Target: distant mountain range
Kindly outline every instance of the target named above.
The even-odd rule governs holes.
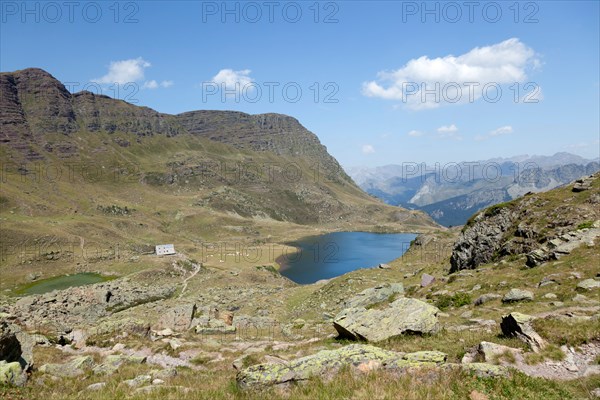
[[[463,225],[472,214],[491,205],[517,198],[529,192],[543,192],[568,183],[582,176],[592,174],[600,169],[599,159],[591,160],[565,152],[560,152],[550,156],[526,155],[477,161],[441,164],[407,163],[370,168],[366,167],[347,168],[347,172],[362,189],[392,205],[400,205],[407,208],[424,210],[438,223],[446,226]]]

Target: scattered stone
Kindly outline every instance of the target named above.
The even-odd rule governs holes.
[[[156,332],[156,335],[165,337],[170,336],[171,336],[175,333],[169,328],[165,328],[167,329],[160,330]]]
[[[546,299],[556,299],[558,296],[556,294],[552,293],[548,293],[543,296]]]
[[[152,381],[152,377],[149,375],[140,375],[136,377],[135,378],[123,381],[122,383],[130,387],[137,387],[150,382]]]
[[[436,279],[431,275],[425,273],[425,274],[422,275],[421,280],[421,287],[426,287],[434,283]]]
[[[507,303],[512,302],[527,301],[531,301],[534,299],[534,295],[531,291],[518,289],[512,289],[502,298],[502,302]]]
[[[364,340],[372,342],[377,342],[407,333],[426,334],[438,333],[439,325],[437,315],[439,311],[437,308],[417,299],[407,298],[400,298],[383,309],[367,309],[359,307],[344,309],[335,318],[333,324],[340,337],[355,340]]]
[[[501,298],[502,296],[498,294],[492,293],[488,293],[480,296],[475,300],[474,305],[479,306],[487,302]]]
[[[578,283],[577,288],[577,289],[590,291],[596,289],[600,288],[600,280],[591,279],[591,278],[582,281]]]
[[[547,345],[546,341],[533,329],[530,323],[534,320],[534,317],[516,312],[503,316],[500,325],[502,331],[505,336],[515,336],[529,345],[534,352],[538,352]]]
[[[106,383],[104,382],[100,382],[98,383],[92,384],[86,387],[86,390],[93,391],[98,391],[102,389],[106,386]]]
[[[177,369],[173,367],[172,367],[160,370],[154,370],[150,371],[150,375],[151,375],[153,379],[157,379],[166,380],[174,377],[177,376]]]

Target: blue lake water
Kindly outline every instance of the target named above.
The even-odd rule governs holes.
[[[335,232],[323,235],[308,237],[288,244],[298,248],[298,252],[289,254],[281,257],[277,260],[281,267],[280,273],[295,282],[303,284],[313,283],[319,280],[332,278],[360,268],[376,267],[379,263],[387,263],[403,255],[409,248],[411,241],[415,239],[417,235],[412,233],[384,234],[361,232]]]

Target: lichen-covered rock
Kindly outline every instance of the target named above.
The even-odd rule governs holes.
[[[146,357],[140,356],[124,355],[120,354],[118,355],[111,355],[107,356],[103,363],[98,365],[93,368],[93,373],[97,375],[111,375],[117,372],[120,366],[124,364],[141,364],[146,362]]]
[[[531,291],[518,289],[514,288],[509,291],[502,299],[502,302],[507,303],[514,302],[527,301],[531,301],[534,299],[534,295]]]
[[[369,370],[382,367],[396,371],[410,367],[429,366],[436,366],[434,362],[422,362],[403,359],[403,354],[368,345],[352,344],[336,350],[324,350],[312,355],[293,360],[286,364],[282,363],[271,363],[254,365],[239,371],[236,378],[240,387],[245,388],[258,387],[306,380],[312,377],[332,374],[344,366],[353,366],[360,370]]]
[[[24,371],[23,371],[19,362],[12,362],[0,361],[0,385],[15,386],[23,386],[27,380],[27,376]]]
[[[421,351],[405,354],[402,358],[405,360],[416,362],[421,362],[444,363],[447,359],[447,354],[437,351]]]
[[[94,359],[90,356],[81,356],[75,358],[69,362],[64,364],[59,364],[53,363],[49,364],[45,364],[40,367],[40,372],[50,375],[58,377],[70,377],[68,378],[79,376],[84,374],[84,370],[93,368],[95,364]]]
[[[377,342],[407,333],[426,334],[436,333],[439,329],[439,324],[437,316],[439,310],[435,307],[417,299],[409,298],[400,298],[383,309],[366,309],[362,307],[351,308],[343,310],[335,317],[333,324],[340,337],[356,340],[365,340],[371,342]]]
[[[469,372],[479,377],[507,377],[509,374],[509,369],[504,366],[495,365],[484,363],[469,363],[465,364],[460,364],[460,367],[464,370]]]
[[[404,292],[404,288],[402,283],[387,283],[375,287],[366,289],[344,302],[343,308],[366,307],[388,300],[392,295],[402,295]]]

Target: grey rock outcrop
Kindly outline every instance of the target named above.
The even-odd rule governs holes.
[[[471,226],[467,226],[460,235],[454,246],[450,259],[451,265],[450,272],[454,272],[465,269],[474,269],[481,264],[489,262],[493,259],[494,254],[499,250],[502,244],[502,239],[505,233],[518,219],[518,213],[514,211],[509,207],[500,207],[496,206],[493,210],[480,213],[475,217],[474,222]]]

